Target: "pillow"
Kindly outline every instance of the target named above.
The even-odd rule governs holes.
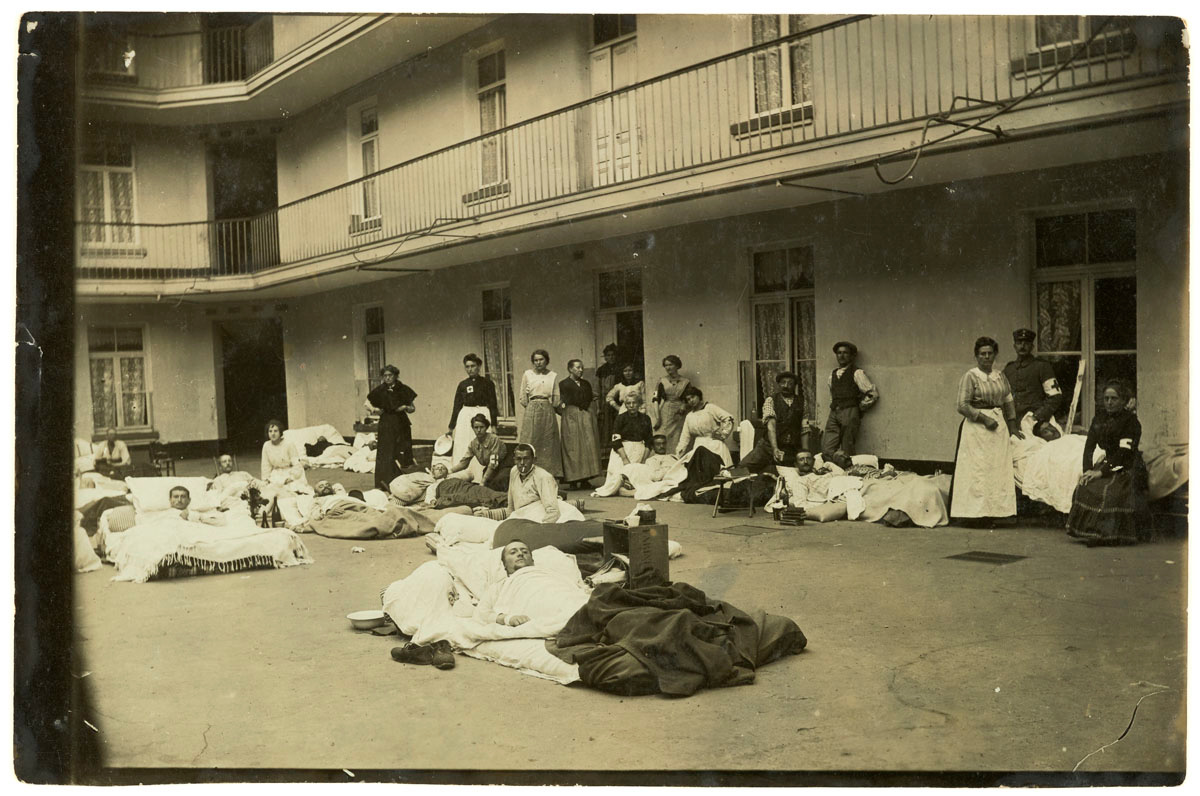
[[[113,507],[105,511],[103,515],[110,532],[122,532],[132,527],[136,522],[136,516],[134,507],[130,505]]]
[[[829,522],[847,518],[847,505],[843,502],[836,502],[834,503],[806,503],[804,507],[805,511],[805,518],[820,522]]]
[[[389,483],[389,492],[404,504],[410,504],[416,502],[422,498],[427,487],[434,482],[433,476],[425,472],[412,472],[414,473],[403,474],[398,476]]]
[[[189,508],[200,511],[210,510],[216,508],[213,494],[207,491],[209,479],[201,477],[129,477],[124,480],[130,490],[130,499],[139,514],[151,511],[169,509],[169,490],[176,486],[182,486],[189,490],[191,500]]]
[[[328,424],[297,428],[290,428],[283,432],[283,438],[291,442],[298,452],[303,451],[305,444],[311,445],[317,442],[318,437],[324,436],[327,441],[332,444],[347,444],[344,438],[335,427]]]

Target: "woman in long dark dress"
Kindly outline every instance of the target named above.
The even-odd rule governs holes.
[[[392,480],[399,475],[401,468],[414,464],[412,445],[411,424],[408,415],[415,411],[414,401],[418,394],[398,380],[398,369],[392,365],[387,365],[380,371],[383,382],[368,394],[365,405],[369,412],[379,412],[375,476],[376,486],[386,492]]]
[[[1067,524],[1067,534],[1086,542],[1088,546],[1131,544],[1149,539],[1151,521],[1148,503],[1148,476],[1139,448],[1141,427],[1136,415],[1126,408],[1129,398],[1128,390],[1122,382],[1114,380],[1106,383],[1102,396],[1103,407],[1090,426],[1083,454],[1083,471],[1073,497]],[[1104,451],[1104,458],[1097,466],[1092,464],[1096,446]]]
[[[594,398],[591,384],[583,378],[583,362],[578,359],[571,359],[568,364],[569,377],[560,382],[559,386],[564,477],[568,487],[581,488],[590,486],[587,482],[599,472],[599,455],[597,449],[597,427],[589,410]]]
[[[605,362],[596,369],[597,387],[597,396],[600,400],[598,415],[597,419],[599,450],[602,455],[607,453],[610,448],[612,428],[617,412],[608,405],[605,399],[608,394],[620,377],[620,369],[617,364],[618,350],[617,345],[609,343],[602,351]]]

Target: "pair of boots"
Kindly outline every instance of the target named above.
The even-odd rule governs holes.
[[[444,639],[427,645],[419,645],[411,643],[392,648],[391,655],[394,661],[418,665],[431,665],[440,670],[446,670],[454,668],[455,664],[454,654],[449,642]]]

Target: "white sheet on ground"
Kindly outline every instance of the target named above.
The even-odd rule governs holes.
[[[348,443],[335,427],[330,424],[317,425],[299,428],[289,428],[283,432],[283,438],[291,442],[298,453],[304,452],[306,445],[311,445],[317,443],[319,437],[324,437],[330,443],[334,445],[344,445]]]

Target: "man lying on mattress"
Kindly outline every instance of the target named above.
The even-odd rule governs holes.
[[[499,550],[504,575],[476,587],[479,599],[471,614],[461,610],[464,580],[487,579],[479,574],[481,561],[495,563],[495,550],[479,553],[449,549],[439,551],[439,558],[385,589],[382,598],[383,609],[414,642],[392,649],[393,660],[451,668],[444,658],[450,647],[563,683],[579,681],[594,688],[624,695],[660,693],[683,696],[704,688],[752,683],[756,668],[785,655],[799,653],[806,645],[805,637],[793,620],[756,611],[753,617],[682,582],[628,590],[617,584],[602,584],[589,592],[574,568],[561,566],[572,560],[549,546],[535,553],[549,560],[540,565],[526,542],[516,538]]]
[[[463,506],[488,509],[499,508],[506,505],[508,498],[506,494],[460,478],[450,478],[448,468],[443,464],[433,464],[429,471],[435,481],[427,487],[422,502],[424,506],[441,509]]]

